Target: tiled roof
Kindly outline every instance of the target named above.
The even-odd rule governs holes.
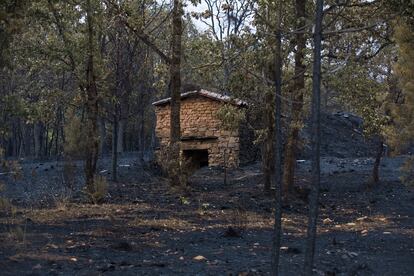
[[[200,96],[212,99],[217,101],[229,103],[239,106],[247,106],[248,104],[244,101],[238,99],[232,98],[228,96],[213,92],[202,89],[200,90],[193,91],[182,93],[181,95],[181,99],[182,99],[195,96]],[[170,97],[152,103],[154,106],[167,104],[171,101],[171,97]]]

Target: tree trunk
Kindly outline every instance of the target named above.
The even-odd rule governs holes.
[[[273,102],[274,104],[274,95],[269,91],[266,95],[266,117],[267,129],[266,138],[264,142],[263,162],[264,176],[264,193],[270,195],[271,193],[272,179],[274,176],[274,141],[275,113]]]
[[[60,125],[62,124],[61,111],[61,107],[58,107],[56,114],[56,120],[54,128],[56,133],[55,141],[54,149],[55,147],[54,153],[57,158],[60,154],[59,153],[59,148],[60,130]]]
[[[52,133],[49,143],[48,149],[47,150],[47,154],[49,158],[52,154],[52,151],[54,144],[53,144],[56,138],[56,128],[54,127],[51,129]]]
[[[373,168],[372,174],[372,178],[371,183],[369,183],[370,188],[375,185],[379,183],[380,179],[379,174],[379,170],[381,159],[383,154],[384,148],[383,140],[382,139],[378,139],[378,145],[377,152]]]
[[[61,134],[61,144],[59,148],[59,155],[64,155],[63,145],[65,144],[66,140],[66,139],[64,131],[65,118],[65,114],[62,108],[61,113],[61,122],[59,126],[59,130]]]
[[[312,105],[311,109],[312,119],[311,135],[312,151],[312,158],[311,162],[312,174],[311,178],[312,186],[309,203],[309,211],[306,246],[304,269],[304,275],[312,275],[314,259],[317,224],[320,178],[320,95],[321,73],[321,48],[322,32],[323,10],[323,0],[317,0],[316,5],[315,27],[314,36],[314,58],[313,63],[312,98]]]
[[[169,160],[171,168],[169,170],[169,177],[172,185],[177,185],[181,184],[180,181],[181,166],[180,161],[180,141],[181,137],[180,116],[180,105],[181,71],[181,50],[182,28],[182,16],[183,12],[181,0],[174,0],[174,3],[172,15],[172,35],[171,46],[172,52],[170,68],[170,83],[171,101],[170,105],[171,109],[170,122],[170,153]]]
[[[41,133],[42,129],[41,128],[41,124],[36,122],[33,127],[34,145],[34,154],[35,158],[39,158],[41,154],[41,142],[42,144]]]
[[[143,100],[144,97],[141,97],[141,106],[139,132],[138,138],[139,140],[139,159],[143,164],[144,160],[144,155],[146,147],[145,138],[145,133],[146,135],[145,129],[145,106]],[[143,93],[142,90],[141,93]]]
[[[276,32],[275,35],[276,39],[275,44],[275,93],[275,133],[276,137],[275,154],[274,153],[275,161],[274,167],[275,175],[275,203],[274,226],[273,248],[272,253],[272,275],[279,275],[279,262],[281,241],[282,229],[281,219],[282,217],[282,180],[283,176],[282,163],[282,155],[283,149],[281,117],[281,100],[282,92],[281,94],[282,84],[282,59],[281,36],[282,4],[279,2]]]
[[[32,144],[33,135],[32,137],[33,131],[33,126],[31,125],[26,124],[24,128],[25,129],[24,133],[24,137],[25,143],[24,141],[25,147],[25,156],[32,156],[33,154],[33,142]]]
[[[49,127],[47,123],[45,127],[44,144],[45,145],[44,148],[43,154],[46,158],[48,156],[49,146]]]
[[[93,20],[90,0],[87,0],[87,15],[86,13],[88,30],[88,57],[86,75],[86,91],[87,95],[86,110],[86,128],[87,134],[86,136],[88,140],[85,155],[86,155],[85,166],[85,173],[86,187],[90,193],[94,193],[94,178],[96,171],[96,166],[98,158],[99,144],[97,123],[98,115],[98,93],[96,85],[96,79],[94,73],[94,58],[93,35]]]
[[[289,131],[285,152],[284,177],[284,189],[286,193],[291,193],[294,182],[298,143],[300,128],[301,130],[303,107],[303,98],[305,86],[305,74],[306,66],[304,63],[304,52],[306,48],[306,38],[304,32],[299,32],[295,35],[296,43],[295,63],[294,74],[295,74],[293,90],[294,95],[292,98],[293,100],[291,114],[292,119]],[[297,24],[295,25],[295,29],[302,29],[306,24],[306,0],[295,0],[295,15]]]
[[[106,130],[105,121],[101,116],[99,119],[99,130],[100,136],[99,134],[100,146],[100,154],[103,155],[107,153],[108,149],[107,150],[106,139]]]
[[[124,138],[125,122],[126,124],[125,120],[118,120],[118,126],[117,143],[117,147],[118,153],[122,153],[124,150]]]
[[[118,132],[118,124],[119,120],[117,115],[114,115],[113,121],[112,140],[112,179],[115,183],[117,180],[117,176],[118,158]]]
[[[24,128],[25,128],[20,119],[19,121],[19,129],[20,137],[19,154],[19,158],[25,156],[25,152],[24,133]]]
[[[228,46],[225,46],[228,43],[224,43],[226,44],[222,46],[224,47],[222,52],[223,70],[223,88],[222,88],[225,95],[228,95],[229,89],[230,70],[230,66],[229,61],[227,57],[229,49],[228,50]]]

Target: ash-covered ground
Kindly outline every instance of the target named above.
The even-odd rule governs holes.
[[[135,153],[120,157],[118,182],[110,182],[111,158],[101,158],[97,171],[108,178],[109,192],[103,204],[97,205],[88,203],[83,193],[83,166],[81,161],[74,162],[74,167],[67,168],[64,161],[22,161],[20,175],[4,170],[0,176],[0,181],[6,184],[0,196],[10,199],[14,206],[13,212],[0,211],[0,275],[268,275],[270,271],[274,203],[272,198],[263,194],[263,178],[259,161],[228,172],[228,185],[223,185],[224,171],[219,168],[202,168],[191,177],[187,189],[178,189],[170,186],[168,182],[148,160],[142,163]],[[372,153],[373,148],[342,114],[323,119],[331,128],[324,130],[320,208],[314,275],[414,275],[414,189],[400,182],[400,167],[408,156],[385,157],[380,168],[381,183],[367,190],[373,164]],[[303,266],[308,208],[306,193],[286,199],[283,203],[283,230],[281,264],[281,275],[300,275]],[[302,188],[310,185],[310,162],[305,154],[297,163],[298,169],[296,184]],[[334,131],[345,128],[342,124],[348,125],[348,133]],[[349,130],[356,134],[351,140]]]

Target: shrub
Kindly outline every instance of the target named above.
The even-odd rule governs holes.
[[[402,182],[408,185],[413,186],[414,186],[414,157],[411,157],[407,159],[401,168],[401,172],[402,174],[401,178]]]
[[[104,176],[96,175],[95,174],[93,185],[93,190],[92,192],[88,192],[88,195],[93,204],[98,204],[103,202],[108,192],[108,186],[106,178]]]
[[[229,224],[233,226],[236,231],[241,235],[245,231],[247,224],[247,215],[245,206],[243,203],[239,203],[231,210],[231,214],[229,218]]]
[[[180,186],[187,186],[188,180],[191,175],[195,171],[193,167],[190,159],[186,159],[180,154],[179,160],[175,160],[171,158],[171,148],[167,146],[162,146],[157,155],[157,161],[163,171],[164,175],[173,176],[177,175]]]
[[[64,162],[63,170],[62,175],[63,173],[63,182],[64,186],[71,190],[73,190],[75,186],[76,165],[71,159],[69,159]]]

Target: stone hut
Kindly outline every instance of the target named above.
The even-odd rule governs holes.
[[[251,148],[252,142],[250,135],[240,135],[247,132],[245,126],[241,125],[237,131],[230,132],[221,128],[221,122],[217,117],[217,113],[221,106],[225,104],[231,104],[241,108],[248,107],[246,102],[216,93],[201,89],[196,91],[187,92],[181,94],[181,109],[180,113],[181,127],[181,152],[185,158],[191,158],[195,167],[210,166],[223,166],[226,159],[227,166],[232,167],[237,167],[241,163],[250,161],[252,155],[245,151]],[[157,119],[156,124],[156,134],[161,148],[169,143],[170,127],[170,102],[171,98],[166,98],[153,103],[155,110]]]

